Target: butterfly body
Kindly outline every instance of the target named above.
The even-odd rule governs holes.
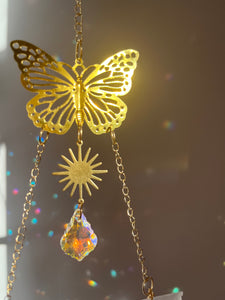
[[[72,67],[65,63],[57,61],[46,52],[34,45],[24,41],[18,40],[11,42],[11,47],[14,52],[14,57],[22,73],[21,80],[24,87],[28,90],[37,94],[26,105],[29,118],[33,121],[34,125],[43,129],[51,133],[59,134],[63,134],[67,132],[75,121],[78,126],[82,126],[85,121],[89,128],[96,134],[106,133],[109,128],[114,129],[121,125],[126,116],[127,110],[127,106],[119,97],[125,95],[130,91],[132,83],[131,79],[136,66],[139,55],[137,51],[130,49],[119,52],[108,58],[100,64],[96,64],[85,68],[83,64],[76,64]]]
[[[75,113],[75,120],[77,125],[79,126],[83,126],[85,115],[84,111],[85,103],[85,90],[82,82],[80,78],[79,77],[76,83],[74,94],[74,105],[76,110]]]

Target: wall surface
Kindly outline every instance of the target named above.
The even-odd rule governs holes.
[[[128,106],[127,118],[116,132],[125,166],[137,223],[148,268],[154,279],[155,295],[169,294],[180,289],[184,292],[183,300],[224,300],[225,246],[224,238],[225,222],[225,95],[224,74],[225,33],[224,18],[225,2],[221,0],[210,1],[206,0],[185,1],[175,0],[93,0],[83,2],[84,24],[84,62],[86,66],[102,62],[109,56],[121,50],[130,48],[140,51],[140,58],[135,72],[131,91],[121,98]],[[12,299],[74,300],[135,300],[144,298],[141,292],[141,276],[134,246],[114,162],[109,135],[96,136],[84,125],[84,152],[91,146],[93,155],[99,152],[99,161],[103,162],[102,169],[108,169],[109,173],[101,176],[103,181],[99,183],[99,191],[92,189],[92,198],[85,193],[85,214],[99,240],[95,251],[79,263],[64,254],[60,247],[59,242],[64,230],[64,224],[69,222],[79,195],[70,198],[70,189],[62,193],[63,185],[58,183],[59,179],[51,173],[59,170],[57,164],[62,163],[61,154],[69,157],[68,147],[76,153],[77,128],[74,124],[68,133],[61,136],[51,134],[41,164],[41,172],[35,191],[35,197],[29,221],[24,251],[18,264],[17,279]],[[9,46],[0,55],[0,142],[7,144],[7,194],[8,264],[10,264],[14,238],[21,219],[24,197],[29,187],[28,181],[33,163],[39,131],[27,116],[25,105],[34,95],[21,85],[19,70]],[[74,1],[46,0],[10,0],[8,15],[8,44],[14,39],[21,39],[37,45],[56,58],[72,65],[74,61]]]

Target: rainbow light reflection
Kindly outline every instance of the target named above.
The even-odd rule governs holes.
[[[181,290],[177,287],[174,287],[172,291],[172,293],[177,293]]]
[[[88,285],[92,287],[97,287],[98,285],[98,283],[97,282],[92,280],[88,280]]]
[[[171,131],[175,129],[175,123],[173,121],[165,120],[162,124],[162,128],[167,130]]]
[[[37,224],[38,220],[35,218],[34,217],[31,221],[31,222],[33,225]]]

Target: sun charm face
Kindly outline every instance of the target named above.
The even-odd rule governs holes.
[[[92,164],[98,156],[98,153],[89,160],[88,159],[90,154],[91,148],[88,149],[85,155],[84,159],[82,159],[82,144],[78,144],[78,160],[75,156],[72,150],[70,148],[69,150],[72,160],[72,161],[62,155],[62,157],[68,165],[58,164],[61,168],[65,169],[65,171],[58,172],[54,172],[53,175],[60,175],[65,177],[58,182],[63,182],[68,181],[68,182],[63,189],[64,192],[69,186],[73,185],[70,195],[72,197],[75,192],[77,187],[79,187],[79,195],[80,199],[83,199],[83,184],[86,189],[89,195],[91,196],[91,191],[88,184],[92,185],[96,190],[98,187],[93,180],[102,181],[102,179],[94,175],[99,174],[107,173],[107,170],[98,170],[94,169],[103,164],[100,162]]]

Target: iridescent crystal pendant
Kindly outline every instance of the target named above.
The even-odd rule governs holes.
[[[88,223],[83,213],[80,217],[80,211],[78,208],[74,213],[60,241],[61,248],[66,254],[80,261],[85,257],[92,251],[93,251],[97,244],[97,237],[91,227],[90,223]]]

